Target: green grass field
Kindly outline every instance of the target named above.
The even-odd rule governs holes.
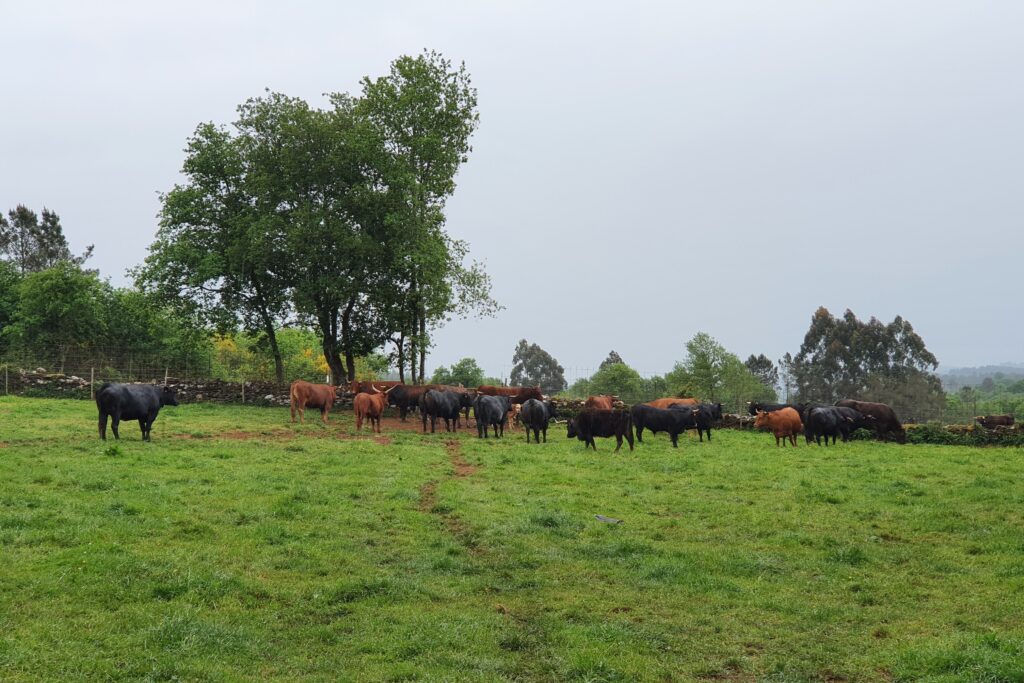
[[[674,451],[663,434],[615,456],[613,440],[600,440],[597,454],[566,438],[564,425],[553,426],[547,444],[526,446],[521,431],[499,441],[401,431],[355,437],[350,414],[336,414],[332,425],[289,425],[287,410],[194,405],[165,409],[155,424],[152,443],[141,443],[137,423],[124,424],[121,442],[98,441],[95,406],[87,402],[2,398],[0,413],[0,680],[641,681],[1024,681],[1024,450],[852,443],[833,448],[778,449],[768,434],[719,431],[710,445],[686,436]],[[597,521],[595,513],[621,519],[619,526]]]

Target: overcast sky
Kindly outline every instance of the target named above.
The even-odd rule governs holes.
[[[48,206],[59,214],[74,251],[95,242],[93,265],[116,284],[126,284],[125,270],[143,260],[156,228],[157,194],[177,182],[185,140],[200,121],[232,122],[237,104],[269,88],[325,105],[322,92],[358,91],[360,77],[384,74],[393,58],[431,48],[467,65],[479,94],[480,126],[448,211],[450,233],[466,240],[493,277],[495,297],[506,307],[495,319],[455,321],[438,333],[430,367],[473,355],[489,374],[507,374],[518,338],[541,344],[574,375],[616,350],[643,374],[663,373],[684,356],[684,342],[699,330],[709,332],[736,354],[796,352],[816,307],[889,321],[898,313],[911,321],[944,367],[1024,360],[1024,3],[1014,1],[828,2],[449,2],[207,2],[1,3],[0,208]]]

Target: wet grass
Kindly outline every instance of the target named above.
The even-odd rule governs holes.
[[[527,446],[520,432],[499,441],[392,430],[389,443],[354,434],[349,415],[336,415],[331,426],[288,424],[287,410],[195,405],[166,409],[155,424],[152,444],[141,443],[137,425],[124,425],[121,442],[100,442],[95,434],[95,407],[87,402],[2,398],[0,410],[0,680],[179,680],[840,681],[1024,681],[1024,450],[855,443],[832,448],[777,449],[769,435],[722,431],[710,445],[686,437],[675,451],[664,436],[614,456],[607,440],[596,454],[553,427],[547,444]],[[623,521],[603,524],[595,513]]]

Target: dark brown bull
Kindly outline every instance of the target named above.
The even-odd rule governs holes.
[[[488,385],[482,385],[477,388],[478,393],[493,396],[505,396],[510,398],[513,404],[521,404],[530,399],[535,399],[543,402],[544,397],[539,386],[529,387],[503,387]]]
[[[355,395],[362,393],[373,394],[375,389],[381,392],[385,392],[394,386],[402,385],[404,383],[397,381],[381,381],[374,380],[370,381],[356,381],[348,383],[346,387],[347,393]]]
[[[998,426],[1013,426],[1015,421],[1013,416],[1007,415],[991,415],[987,416],[978,416],[973,419],[987,429],[992,429]]]
[[[302,380],[294,380],[290,388],[290,405],[292,422],[295,422],[296,411],[298,411],[300,422],[304,423],[304,411],[306,407],[319,408],[321,412],[321,417],[324,424],[328,423],[328,416],[336,396],[336,387],[329,385],[315,384]]]

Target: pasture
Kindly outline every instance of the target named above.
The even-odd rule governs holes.
[[[354,436],[352,413],[334,413],[331,424],[290,425],[287,409],[187,405],[163,409],[146,444],[134,422],[122,425],[122,441],[98,441],[94,403],[5,397],[0,409],[0,680],[639,681],[1023,681],[1024,665],[1024,449],[851,443],[832,448],[777,448],[770,434],[716,430],[713,443],[698,443],[691,432],[672,450],[664,433],[613,456],[614,440],[599,439],[597,454],[565,438],[565,425],[553,425],[546,444],[526,446],[521,430],[500,441],[476,439],[475,430],[424,435],[385,423],[383,436]],[[621,524],[602,523],[595,514],[624,520]]]

